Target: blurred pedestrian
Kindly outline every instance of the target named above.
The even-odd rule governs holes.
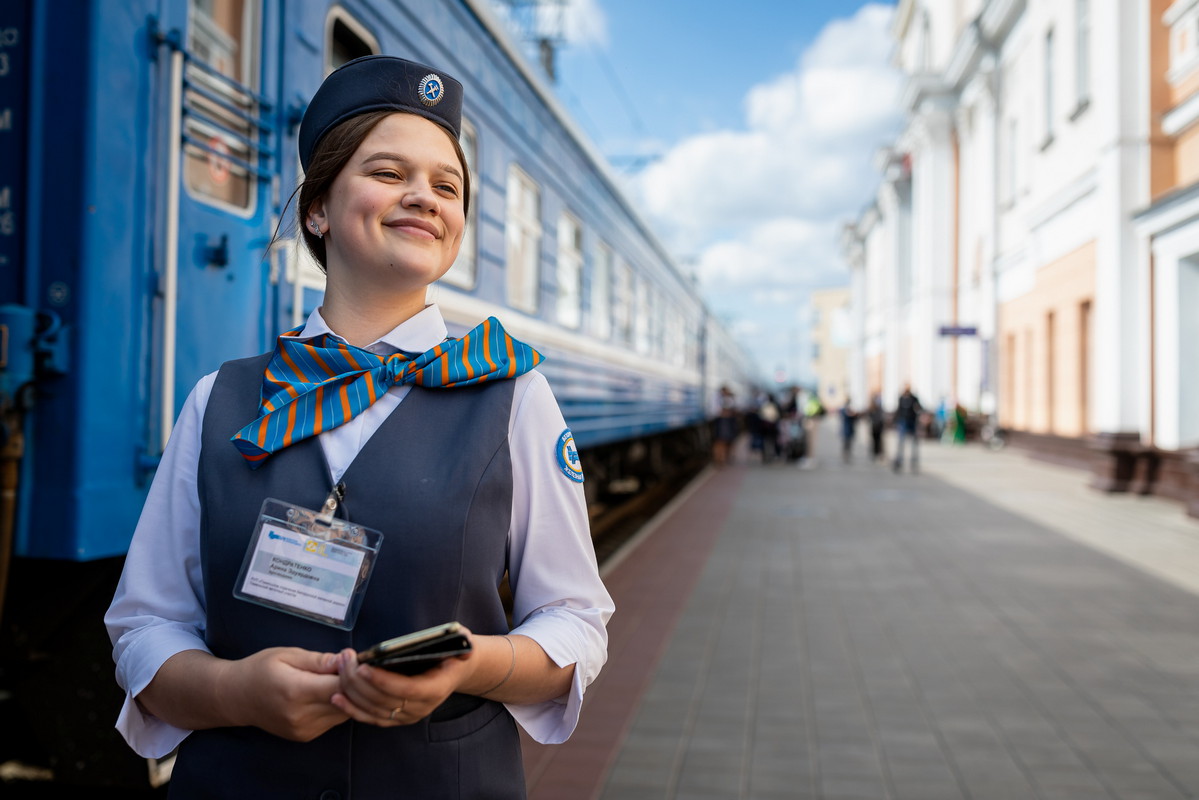
[[[844,463],[850,463],[852,455],[852,450],[855,434],[858,414],[852,409],[848,398],[839,410],[842,446],[842,457]]]
[[[952,419],[954,425],[952,440],[952,444],[964,444],[966,440],[967,426],[967,413],[965,407],[959,402],[955,402]]]
[[[733,391],[725,384],[720,388],[717,401],[718,405],[717,415],[714,422],[713,445],[713,461],[718,466],[722,466],[728,463],[730,448],[737,435],[736,401]]]
[[[876,462],[884,458],[883,447],[883,436],[886,420],[886,416],[879,394],[874,394],[867,411],[867,415],[870,427],[871,443],[871,459]]]
[[[825,416],[826,411],[815,391],[810,392],[804,391],[803,411],[804,415],[803,424],[804,430],[805,454],[799,463],[800,468],[808,469],[816,467],[816,437],[819,420]]]
[[[766,392],[758,409],[758,415],[761,427],[762,451],[762,463],[769,463],[780,454],[779,445],[779,431],[780,411],[772,394]]]
[[[909,385],[905,385],[903,391],[899,397],[895,416],[897,433],[897,448],[895,458],[893,462],[893,472],[901,472],[906,443],[910,442],[911,449],[910,462],[910,468],[914,473],[918,468],[918,422],[923,411],[920,401],[913,393]]]

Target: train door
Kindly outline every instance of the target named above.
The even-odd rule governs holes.
[[[289,88],[289,96],[310,97],[326,75],[350,60],[381,52],[379,42],[370,29],[344,8],[334,5],[326,11],[311,8],[301,9],[296,18],[289,22],[298,29],[324,31],[318,72],[314,67],[312,55],[306,47],[284,54],[284,74],[290,78],[296,77],[296,85]],[[325,289],[325,274],[307,252],[301,238],[294,228],[294,206],[288,209],[277,248],[282,262],[285,288],[280,297],[280,312],[282,324],[286,327],[299,326],[320,303]],[[284,158],[293,161],[297,176],[302,175],[294,140],[288,141]]]
[[[164,5],[158,62],[163,85],[163,199],[156,257],[159,283],[156,310],[156,385],[150,388],[160,410],[157,422],[159,450],[164,445],[183,400],[195,381],[227,360],[264,351],[277,333],[276,280],[267,250],[277,217],[280,164],[278,153],[280,115],[269,87],[278,86],[278,54],[268,49],[282,37],[267,34],[275,3],[265,0],[188,0]]]

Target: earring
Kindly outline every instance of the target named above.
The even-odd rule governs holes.
[[[319,239],[323,238],[323,234],[317,222],[314,220],[310,222],[310,226],[314,235]]]

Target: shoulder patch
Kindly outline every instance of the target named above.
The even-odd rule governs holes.
[[[556,443],[556,456],[559,468],[564,475],[575,482],[582,483],[584,479],[580,460],[571,431],[568,427],[559,436]]]

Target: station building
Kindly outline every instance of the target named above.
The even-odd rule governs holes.
[[[842,250],[852,274],[854,338],[849,389],[856,404],[878,391],[891,404],[907,382],[930,407],[942,398],[996,419],[1016,443],[1046,458],[1087,468],[1097,489],[1164,494],[1182,501],[1199,517],[1199,292],[1199,0],[900,0],[894,17],[895,61],[907,78],[902,100],[907,122],[899,137],[876,156],[882,182],[873,203],[843,231]]]

